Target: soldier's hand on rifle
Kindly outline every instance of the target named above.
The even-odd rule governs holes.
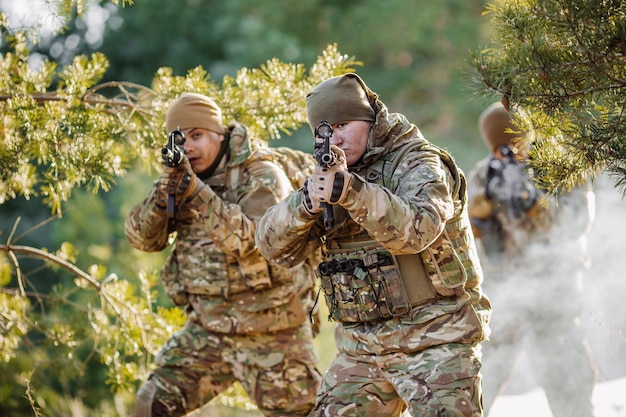
[[[519,219],[527,211],[535,205],[538,199],[538,195],[533,181],[531,172],[527,165],[519,163],[514,157],[501,159],[493,158],[490,162],[489,168],[487,173],[486,192],[485,194],[488,199],[502,204],[507,207],[509,216],[513,219]]]
[[[308,193],[308,198],[312,204],[314,210],[321,210],[320,203],[327,203],[333,205],[339,204],[340,205],[344,202],[352,179],[352,174],[348,172],[344,150],[332,144],[331,151],[333,155],[333,164],[327,167],[316,165],[311,176],[307,180],[307,188],[305,192],[305,198]]]
[[[309,177],[305,182],[303,187],[304,199],[304,204],[307,211],[311,214],[317,214],[323,211],[324,209],[321,202],[316,198],[312,198],[310,193],[311,187],[311,181]]]
[[[178,166],[171,166],[166,163],[162,163],[163,173],[158,181],[157,188],[156,204],[160,207],[167,208],[168,195],[175,195],[175,205],[179,205],[185,199],[195,196],[205,184],[201,181],[193,171],[189,162],[185,155],[182,161]]]

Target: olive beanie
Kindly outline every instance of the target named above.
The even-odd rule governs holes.
[[[480,115],[478,124],[480,133],[484,142],[491,152],[517,138],[524,136],[512,122],[512,115],[499,101],[492,104]]]
[[[222,114],[221,110],[214,100],[204,95],[195,93],[183,93],[171,106],[166,114],[166,129],[168,133],[178,129],[201,128],[213,131],[221,134],[225,133],[222,124]]]
[[[368,99],[368,88],[360,77],[357,74],[352,73],[330,78],[317,85],[306,97],[306,107],[308,122],[313,132],[320,122],[325,121],[332,125],[339,122],[356,120],[375,121],[375,113]]]

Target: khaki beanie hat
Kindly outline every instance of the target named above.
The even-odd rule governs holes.
[[[494,151],[503,145],[509,143],[514,139],[519,138],[524,136],[512,122],[512,116],[500,102],[495,102],[485,109],[479,118],[479,130],[483,140],[491,152]],[[513,132],[508,132],[509,129]]]
[[[306,103],[307,117],[310,126],[313,132],[320,122],[325,121],[332,125],[339,122],[355,120],[375,121],[375,113],[369,101],[367,92],[369,89],[358,75],[352,73],[330,78],[317,85],[306,97]]]
[[[166,129],[168,133],[177,129],[200,128],[207,129],[221,134],[225,133],[222,124],[222,115],[221,110],[214,100],[204,95],[193,93],[183,93],[171,106],[166,114]]]

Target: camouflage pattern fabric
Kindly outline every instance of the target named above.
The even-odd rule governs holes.
[[[485,413],[489,412],[497,395],[503,391],[519,360],[525,354],[531,366],[534,378],[545,391],[554,417],[593,417],[592,396],[597,374],[585,336],[580,326],[580,319],[583,309],[582,274],[586,267],[585,237],[591,226],[594,196],[589,185],[576,188],[558,197],[558,206],[553,199],[538,203],[519,218],[509,215],[506,205],[496,204],[485,197],[488,157],[475,166],[468,176],[470,211],[478,240],[485,277],[484,286],[493,304],[493,316],[490,323],[492,333],[489,341],[483,344],[483,389]]]
[[[324,376],[320,390],[321,394],[310,417],[334,416],[339,417],[370,416],[399,416],[406,408],[410,416],[473,417],[481,417],[480,378],[480,362],[478,348],[470,344],[447,344],[418,351],[381,356],[365,355],[355,355],[344,351],[340,352]]]
[[[310,329],[304,326],[271,334],[229,335],[207,331],[197,320],[190,320],[182,330],[173,335],[156,358],[158,367],[149,378],[157,385],[159,407],[168,411],[167,416],[179,416],[200,407],[239,380],[243,387],[265,416],[281,417],[307,415],[312,407],[320,377],[319,373],[315,367],[316,355],[310,341],[312,337]]]
[[[377,118],[368,140],[367,150],[360,163],[348,168],[358,179],[359,186],[351,188],[343,205],[334,209],[335,227],[327,232],[324,227],[322,216],[309,214],[303,204],[303,193],[298,190],[268,210],[257,225],[256,238],[258,248],[272,263],[285,266],[298,265],[312,252],[322,247],[327,262],[334,256],[325,250],[336,241],[346,242],[364,235],[376,241],[393,255],[420,254],[434,284],[455,286],[453,291],[413,307],[406,314],[380,321],[356,323],[339,322],[336,332],[337,346],[340,353],[326,375],[324,384],[319,392],[315,415],[359,415],[398,416],[405,404],[410,404],[411,415],[480,416],[480,358],[475,346],[487,337],[491,305],[481,289],[482,273],[467,214],[465,180],[463,174],[449,155],[424,139],[417,127],[397,113],[389,114],[385,105],[372,93],[369,97]],[[463,400],[458,397],[439,405],[418,406],[414,390],[403,388],[404,381],[393,377],[387,370],[385,360],[396,361],[393,366],[401,374],[413,374],[417,364],[411,360],[435,348],[444,352],[449,348],[453,356],[463,353],[472,366],[460,366],[461,356],[450,361],[460,361],[448,371],[444,366],[437,378],[446,383],[430,385],[435,398],[447,397],[459,374],[465,372],[469,379],[460,383],[470,396]],[[419,143],[402,157],[402,161],[392,173],[386,173],[380,162],[414,141]],[[418,378],[422,378],[442,363],[435,359],[418,370]],[[376,377],[372,393],[363,388],[365,376]],[[341,372],[341,386],[334,385],[335,371]],[[429,407],[439,407],[434,414],[422,413]]]
[[[148,252],[165,250],[173,240],[173,248],[162,270],[162,280],[168,295],[175,304],[183,306],[188,314],[188,324],[182,332],[173,336],[164,349],[158,367],[150,378],[157,383],[157,398],[167,404],[173,415],[181,415],[192,410],[225,389],[235,380],[240,380],[254,400],[263,400],[259,405],[269,415],[304,415],[313,403],[315,389],[320,378],[315,371],[315,359],[309,311],[314,303],[314,267],[306,262],[292,269],[269,264],[256,248],[254,237],[256,223],[268,207],[275,204],[292,190],[290,183],[284,172],[262,152],[257,152],[260,145],[248,138],[244,127],[235,123],[228,128],[230,152],[212,176],[202,179],[207,185],[195,196],[176,207],[175,221],[168,222],[165,211],[155,205],[155,190],[141,203],[132,208],[127,218],[125,228],[127,239],[133,247]],[[215,345],[199,356],[194,345],[208,343],[207,337]],[[289,389],[299,392],[296,399],[290,399]]]

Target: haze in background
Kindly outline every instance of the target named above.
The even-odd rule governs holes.
[[[600,381],[626,377],[626,306],[623,301],[626,294],[626,201],[614,187],[610,176],[601,176],[594,186],[596,197],[596,218],[588,239],[588,248],[591,261],[590,269],[585,273],[584,290],[586,307],[582,324],[587,331],[588,337],[599,371]]]
[[[623,302],[626,291],[626,201],[614,187],[612,179],[605,174],[595,181],[594,188],[596,203],[595,219],[587,239],[590,268],[584,272],[583,289],[585,308],[581,318],[581,325],[585,331],[598,371],[598,383],[626,378],[626,306]],[[529,363],[523,357],[505,392],[504,395],[517,395],[524,394],[538,387],[529,369]],[[616,399],[624,400],[624,392],[615,392]],[[553,301],[567,303],[567,298]],[[521,295],[518,288],[516,294]]]

